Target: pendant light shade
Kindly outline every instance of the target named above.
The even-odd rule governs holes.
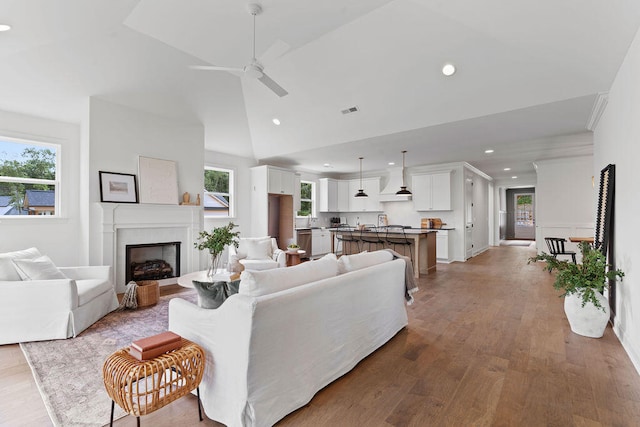
[[[360,165],[360,188],[354,197],[368,197],[368,195],[364,192],[362,182],[362,163],[363,157],[359,157]]]
[[[406,150],[403,150],[402,153],[403,157],[402,170],[402,185],[400,190],[396,192],[396,195],[401,196],[408,195],[412,195],[412,193],[408,190],[407,190],[404,179],[404,175],[405,159]]]

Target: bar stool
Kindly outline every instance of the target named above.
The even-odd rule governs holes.
[[[386,232],[384,241],[390,246],[393,245],[393,250],[397,252],[395,248],[399,245],[404,246],[408,246],[410,253],[410,258],[413,259],[412,248],[413,240],[407,237],[405,231],[405,227],[401,225],[388,225],[386,228]],[[402,254],[406,256],[404,249]]]
[[[379,232],[378,227],[372,224],[365,224],[361,230],[360,235],[360,239],[362,243],[363,250],[366,243],[368,245],[367,250],[371,251],[371,246],[373,243],[375,250],[379,250],[379,245],[384,245],[385,241],[381,238]]]
[[[357,244],[358,250],[358,254],[360,251],[360,240],[354,235],[353,231],[353,227],[347,224],[340,224],[337,229],[336,233],[336,237],[338,241],[335,250],[336,256],[340,251],[340,243],[342,243],[342,254],[345,254],[346,250],[346,244],[348,244],[350,250],[353,243]],[[352,254],[351,250],[348,251]]]

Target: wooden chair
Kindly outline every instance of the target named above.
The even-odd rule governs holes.
[[[575,264],[577,263],[576,258],[576,253],[573,251],[569,251],[565,250],[566,239],[562,238],[550,237],[544,237],[545,241],[549,250],[550,254],[555,258],[559,255],[566,255],[571,256],[573,263]]]
[[[365,224],[360,232],[360,239],[362,243],[363,250],[366,243],[367,245],[367,250],[371,252],[371,244],[375,245],[373,250],[378,250],[380,245],[384,245],[385,241],[380,236],[378,227],[372,224]]]
[[[409,248],[410,254],[410,258],[413,259],[412,248],[413,240],[407,237],[405,231],[405,227],[401,225],[387,225],[386,230],[385,238],[384,240],[388,246],[393,246],[393,250],[397,252],[395,248],[399,245]],[[402,255],[406,256],[406,252],[403,249]]]

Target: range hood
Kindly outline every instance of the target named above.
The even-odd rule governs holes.
[[[379,202],[389,202],[408,201],[412,200],[412,195],[396,195],[396,192],[400,190],[400,189],[403,184],[403,167],[397,167],[388,169],[389,173],[389,177],[386,185],[384,189],[380,192]]]

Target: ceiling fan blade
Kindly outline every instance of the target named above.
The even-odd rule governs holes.
[[[271,90],[277,95],[280,97],[287,96],[288,92],[274,81],[270,77],[263,73],[262,78],[261,76],[258,80],[261,82]]]
[[[217,71],[234,71],[243,72],[244,70],[243,68],[231,67],[216,66],[198,65],[193,65],[188,68],[190,68],[196,70],[203,70],[208,71],[212,70]]]

